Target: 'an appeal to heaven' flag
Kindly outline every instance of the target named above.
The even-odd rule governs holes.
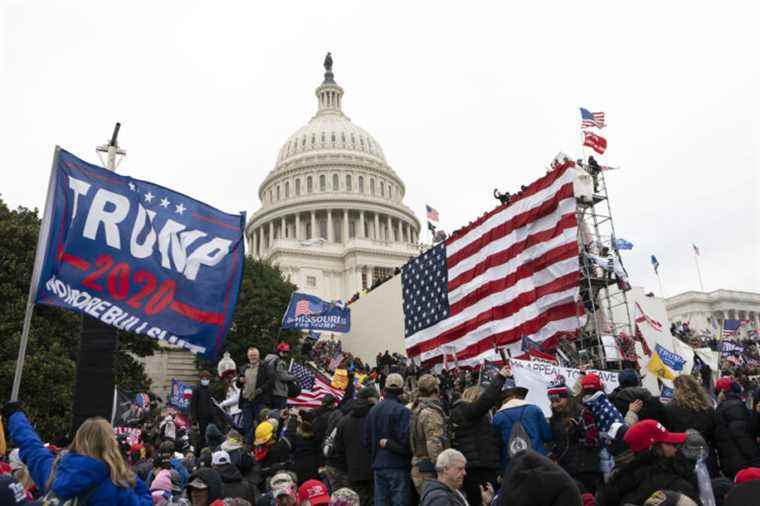
[[[494,347],[514,343],[514,351],[519,352],[523,336],[537,343],[551,343],[564,333],[577,331],[578,326],[575,299],[578,293],[579,255],[577,240],[576,203],[572,185],[577,172],[574,162],[565,159],[553,164],[554,170],[529,186],[507,206],[496,208],[423,254],[409,261],[402,269],[401,279],[407,356],[432,364],[443,363],[444,344],[455,350],[460,366],[475,366],[486,360],[495,361],[500,359]]]
[[[602,154],[606,151],[607,145],[606,139],[600,136],[590,132],[584,131],[584,141],[583,145],[591,148],[598,153]]]
[[[606,127],[605,120],[605,112],[591,112],[584,108],[580,108],[582,123],[581,127],[583,128],[596,127],[600,129]]]
[[[297,292],[293,292],[287,310],[283,317],[282,324],[282,329],[321,330],[335,332],[346,333],[350,331],[350,308],[327,302],[315,296]]]
[[[245,222],[245,214],[228,214],[170,189],[148,182],[117,174],[79,159],[63,149],[56,149],[35,267],[39,272],[35,302],[77,311],[120,329],[177,344],[208,359],[214,359],[220,350],[231,323],[242,275],[244,252],[243,230]]]
[[[296,398],[288,398],[288,406],[310,409],[320,407],[324,395],[331,394],[339,401],[344,397],[344,392],[331,386],[329,381],[320,374],[305,366],[294,362],[291,368],[291,373],[296,377],[302,392]]]
[[[438,211],[428,205],[426,205],[426,211],[427,219],[433,221],[438,222],[439,220],[439,215]]]

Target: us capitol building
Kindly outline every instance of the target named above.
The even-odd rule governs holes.
[[[316,295],[326,300],[346,300],[354,293],[370,286],[374,280],[388,276],[411,257],[419,254],[420,223],[410,208],[403,204],[405,189],[403,181],[389,165],[379,144],[368,132],[353,123],[342,111],[343,90],[334,80],[330,53],[325,58],[324,82],[316,89],[317,112],[306,125],[295,132],[283,145],[274,168],[261,183],[258,192],[262,207],[252,215],[245,229],[249,250],[253,257],[275,264],[302,291]]]

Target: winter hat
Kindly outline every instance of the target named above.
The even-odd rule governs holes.
[[[674,433],[668,432],[657,420],[648,419],[636,423],[627,431],[624,437],[624,441],[634,453],[639,453],[649,449],[653,444],[658,443],[681,444],[685,442],[687,437],[686,433]]]
[[[342,488],[335,491],[332,495],[330,499],[329,506],[360,506],[360,498],[358,494],[354,491],[348,488]]]
[[[690,460],[696,461],[708,454],[709,448],[705,440],[699,432],[693,429],[687,429],[686,434],[686,440],[681,447],[681,453]]]
[[[668,490],[661,490],[655,492],[648,498],[644,504],[644,506],[697,506],[697,503],[687,496],[679,492]]]
[[[208,499],[209,503],[221,498],[223,494],[223,486],[221,478],[219,474],[216,470],[209,468],[197,468],[190,477],[189,480],[188,488],[206,488],[208,491]]]
[[[598,374],[590,373],[583,376],[580,381],[581,387],[585,390],[595,390],[593,391],[603,390],[603,385],[601,380]]]
[[[16,479],[11,476],[0,476],[0,504],[10,506],[15,505],[33,504],[26,500],[26,494],[23,486]]]
[[[570,394],[569,390],[565,382],[565,377],[559,375],[553,379],[548,386],[547,391],[547,395],[550,400],[561,398],[569,398]]]
[[[367,400],[371,398],[379,399],[379,395],[375,388],[370,386],[366,386],[359,391],[357,395],[358,398]]]
[[[199,460],[201,464],[207,466],[208,468],[211,464],[212,460],[212,452],[210,448],[206,447],[200,451]]]
[[[321,481],[315,480],[308,480],[300,486],[298,493],[298,499],[300,504],[307,502],[310,506],[314,506],[322,504],[329,504],[330,500],[329,492],[326,486]]]
[[[544,456],[532,450],[526,450],[512,458],[503,478],[502,485],[502,491],[496,502],[497,506],[546,506],[558,504],[582,504],[581,494],[576,483],[570,475],[559,466]]]
[[[620,388],[640,386],[640,379],[638,373],[633,369],[625,369],[620,372],[618,377],[619,381]]]
[[[760,468],[756,467],[750,467],[740,470],[736,475],[734,481],[737,485],[745,482],[756,480],[760,480]]]
[[[212,423],[207,426],[205,436],[209,447],[214,448],[219,447],[223,443],[225,438],[219,428],[214,424]]]

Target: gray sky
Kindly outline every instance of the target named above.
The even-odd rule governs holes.
[[[439,210],[444,229],[458,228],[494,205],[492,188],[513,190],[538,178],[557,151],[581,156],[578,107],[606,112],[608,125],[602,132],[610,145],[601,162],[623,168],[608,179],[617,235],[635,243],[634,250],[622,254],[633,283],[658,292],[649,257],[657,254],[667,296],[698,287],[691,242],[699,245],[705,289],[727,288],[760,291],[760,66],[758,60],[760,10],[750,2],[499,2],[369,2],[1,1],[0,162],[3,172],[0,194],[11,206],[42,207],[53,147],[55,143],[96,164],[95,145],[105,142],[115,121],[123,122],[121,143],[130,153],[118,172],[166,185],[230,212],[258,209],[257,186],[273,167],[280,146],[316,112],[315,87],[321,82],[324,51],[334,52],[336,81],[345,89],[344,112],[378,139],[390,164],[407,184],[406,202],[423,221],[425,202]]]

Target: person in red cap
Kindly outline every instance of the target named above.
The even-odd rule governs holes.
[[[636,423],[625,432],[624,441],[634,454],[633,459],[613,472],[609,481],[597,492],[597,506],[616,506],[620,504],[643,504],[651,495],[659,490],[670,490],[682,493],[697,502],[699,501],[699,489],[693,462],[688,460],[682,453],[677,451],[677,447],[686,441],[687,433],[673,433],[666,430],[657,420],[647,419]]]
[[[271,405],[271,409],[283,409],[287,407],[287,401],[288,383],[292,381],[296,381],[296,377],[289,372],[290,352],[290,344],[281,341],[276,348],[276,354],[270,354],[265,358],[264,363],[266,369],[272,380]]]
[[[318,505],[329,504],[330,500],[330,495],[328,489],[321,481],[315,480],[308,480],[299,487],[298,494],[298,501],[301,506],[314,506]]]
[[[730,377],[721,377],[716,383],[716,391],[718,395],[718,405],[716,409],[717,424],[714,437],[715,444],[719,457],[721,469],[730,480],[743,468],[760,465],[760,451],[756,441],[760,431],[757,422],[757,414],[752,414],[741,397],[741,387]]]

